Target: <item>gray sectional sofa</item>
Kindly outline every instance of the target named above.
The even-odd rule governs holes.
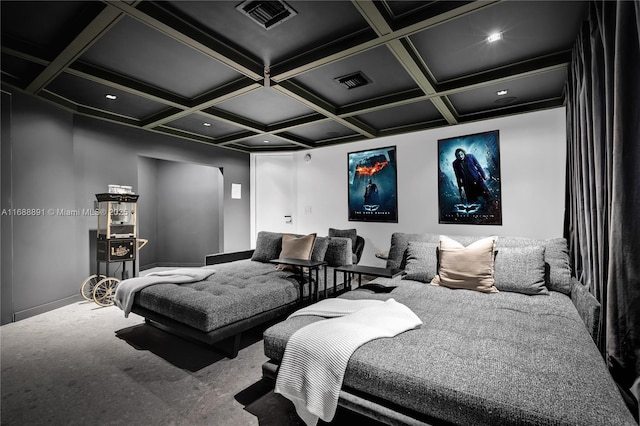
[[[169,332],[210,344],[216,343],[234,336],[232,348],[227,355],[236,357],[242,332],[260,324],[287,314],[310,298],[311,290],[308,282],[302,282],[295,272],[277,270],[275,265],[268,261],[278,258],[281,251],[282,233],[259,232],[255,250],[205,256],[205,268],[215,268],[215,273],[205,280],[187,284],[156,284],[140,290],[135,296],[131,311],[144,317],[147,322]],[[333,287],[333,267],[352,264],[352,241],[348,238],[317,237],[311,259],[327,261],[329,283],[324,283],[324,274],[320,273],[320,290]]]
[[[342,406],[388,424],[441,425],[636,425],[617,388],[593,339],[597,339],[599,304],[571,274],[566,241],[562,239],[542,240],[502,237],[497,239],[495,265],[496,294],[431,285],[430,281],[437,272],[438,235],[397,233],[392,236],[387,267],[402,267],[408,274],[391,279],[377,278],[374,283],[395,287],[390,293],[377,293],[364,289],[356,289],[338,296],[347,299],[394,299],[410,308],[423,322],[422,326],[394,337],[374,340],[359,347],[348,362],[338,403]],[[319,316],[307,315],[290,318],[267,329],[264,334],[264,351],[269,360],[263,365],[263,376],[275,379],[288,341],[294,332],[306,325],[325,319]],[[479,237],[452,237],[466,246]]]

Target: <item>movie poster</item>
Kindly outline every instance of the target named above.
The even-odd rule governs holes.
[[[454,224],[475,224],[502,225],[501,188],[499,141],[499,130],[440,140],[438,141],[439,197],[439,223]]]
[[[386,222],[398,223],[397,206],[397,181],[396,158],[396,146],[371,150],[348,153],[348,199],[349,221]]]

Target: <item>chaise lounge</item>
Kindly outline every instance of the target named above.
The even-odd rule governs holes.
[[[319,282],[312,287],[307,280],[301,281],[299,273],[289,270],[280,270],[270,261],[279,258],[283,249],[283,233],[259,232],[255,250],[205,256],[205,268],[215,269],[214,273],[204,280],[188,283],[163,283],[145,287],[134,295],[131,311],[144,317],[148,323],[175,334],[212,345],[230,337],[234,338],[232,348],[227,355],[235,357],[238,351],[242,332],[291,312],[312,298],[315,285],[323,289],[333,286],[333,273],[326,273],[328,282],[324,281],[325,274],[319,274]],[[335,267],[352,263],[352,239],[339,237],[317,237],[313,245],[312,260],[325,261],[329,272]]]
[[[390,338],[376,339],[362,345],[349,358],[337,404],[388,424],[441,425],[636,425],[607,369],[593,338],[597,338],[599,303],[571,274],[566,241],[562,239],[540,240],[500,237],[495,244],[495,293],[492,288],[477,289],[455,288],[444,285],[445,279],[457,273],[451,271],[438,235],[394,233],[392,237],[387,267],[404,269],[407,274],[392,279],[378,278],[373,283],[394,288],[387,294],[359,288],[343,294],[339,298],[350,300],[376,299],[381,300],[394,299],[410,308],[422,321],[422,326]],[[264,351],[269,360],[263,366],[263,376],[275,380],[288,342],[295,332],[305,326],[326,319],[316,315],[303,315],[290,318],[267,329],[264,334]],[[477,241],[478,237],[452,237],[464,247]],[[439,285],[430,284],[437,275],[441,280]]]

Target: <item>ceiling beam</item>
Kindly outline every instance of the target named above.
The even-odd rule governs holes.
[[[139,120],[126,116],[82,105],[44,89],[38,95],[39,97],[55,104],[56,105],[76,114],[91,117],[118,124],[139,128],[140,124]]]
[[[33,53],[28,53],[25,51],[16,47],[7,45],[5,44],[6,40],[2,40],[3,43],[1,49],[2,53],[8,54],[17,58],[40,65],[47,66],[52,62],[41,58]]]
[[[44,88],[68,67],[112,27],[122,18],[123,14],[119,10],[107,7],[102,10],[82,32],[54,59],[48,65],[25,89],[26,93],[37,94]]]
[[[234,98],[248,93],[262,87],[261,85],[248,79],[243,78],[199,97],[193,100],[193,105],[180,111],[176,111],[168,110],[144,120],[143,128],[150,128],[158,126],[197,112],[200,112],[215,105]],[[232,123],[244,127],[248,125],[242,122]],[[250,130],[253,130],[253,126],[249,125]]]
[[[264,69],[263,65],[258,64],[236,51],[232,51],[229,47],[211,37],[204,34],[198,31],[197,37],[193,32],[193,28],[176,18],[169,23],[160,20],[122,1],[114,0],[107,3],[113,6],[135,19],[203,54],[208,56],[224,64],[247,77],[257,81],[264,79]],[[163,13],[163,18],[167,21],[170,19],[168,14]],[[192,36],[187,34],[192,32]],[[159,13],[162,11],[155,10]],[[145,2],[145,7],[148,6]]]
[[[428,96],[433,104],[442,116],[446,119],[449,124],[457,124],[456,114],[449,104],[439,97],[433,83],[429,77],[430,73],[426,67],[419,58],[413,47],[409,42],[402,39],[393,39],[386,44],[389,49],[422,91]],[[358,10],[377,34],[382,37],[393,33],[393,29],[373,2],[369,0],[353,0],[353,3]]]
[[[65,70],[66,73],[116,89],[176,108],[185,109],[189,107],[188,100],[184,98],[158,88],[127,77],[119,73],[111,71],[80,61],[76,61]]]
[[[288,142],[292,143],[297,146],[308,149],[316,147],[316,144],[303,138],[284,132],[273,135]]]
[[[290,97],[311,109],[330,118],[351,129],[369,138],[375,138],[377,135],[377,131],[369,126],[352,117],[343,118],[338,115],[335,107],[327,102],[290,81],[285,81],[272,88],[283,94]]]
[[[271,79],[278,82],[285,80],[326,65],[383,45],[395,40],[402,38],[459,17],[493,5],[504,0],[481,0],[467,3],[459,7],[448,10],[435,16],[432,16],[413,24],[379,35],[375,38],[325,56],[319,59],[310,53],[308,59],[305,63],[304,58],[297,58],[295,63],[300,64],[288,68],[286,63],[280,64],[276,64],[271,67]],[[352,0],[358,9],[358,3],[373,3],[370,1]],[[342,44],[348,44],[348,40],[344,40]],[[364,17],[369,23],[369,18]],[[375,5],[370,5],[375,8]],[[378,10],[375,11],[380,14]]]
[[[441,95],[448,95],[502,82],[506,82],[516,79],[567,68],[571,60],[571,50],[567,50],[543,56],[496,68],[450,80],[438,83],[437,87],[438,91]]]
[[[204,143],[208,145],[214,145],[226,149],[248,153],[251,151],[240,146],[225,146],[219,145],[201,136],[197,138],[193,138],[189,132],[185,132],[164,126],[160,126],[153,129],[147,129],[147,131],[155,132],[155,133],[173,136],[192,142]]]
[[[509,106],[487,110],[475,113],[465,114],[460,114],[460,121],[464,123],[483,120],[510,115],[520,114],[528,112],[560,107],[564,105],[564,96],[551,99],[547,99]]]
[[[226,111],[214,107],[210,107],[205,110],[200,111],[199,113],[206,117],[239,127],[252,132],[255,134],[263,134],[267,132],[267,127],[263,124],[256,122]]]
[[[282,132],[290,130],[312,124],[317,124],[331,120],[327,117],[319,113],[313,113],[313,114],[301,117],[299,117],[283,121],[273,124],[267,126],[267,131],[270,133],[275,133]]]
[[[428,98],[421,89],[417,88],[395,93],[369,100],[362,101],[344,106],[338,109],[338,114],[342,117],[346,117],[359,115],[383,110],[389,108],[397,107],[410,104],[417,102],[428,100]]]

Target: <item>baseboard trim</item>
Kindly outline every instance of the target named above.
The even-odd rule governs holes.
[[[139,270],[142,271],[154,268],[159,266],[157,262],[153,262],[153,263],[142,265],[139,266]]]
[[[199,263],[179,262],[156,262],[156,267],[174,267],[178,268],[191,267],[199,267],[204,266],[203,263]]]
[[[15,322],[37,315],[56,309],[66,306],[73,303],[79,302],[84,300],[80,294],[61,299],[41,305],[31,308],[19,311],[14,313],[12,317],[12,321]]]

